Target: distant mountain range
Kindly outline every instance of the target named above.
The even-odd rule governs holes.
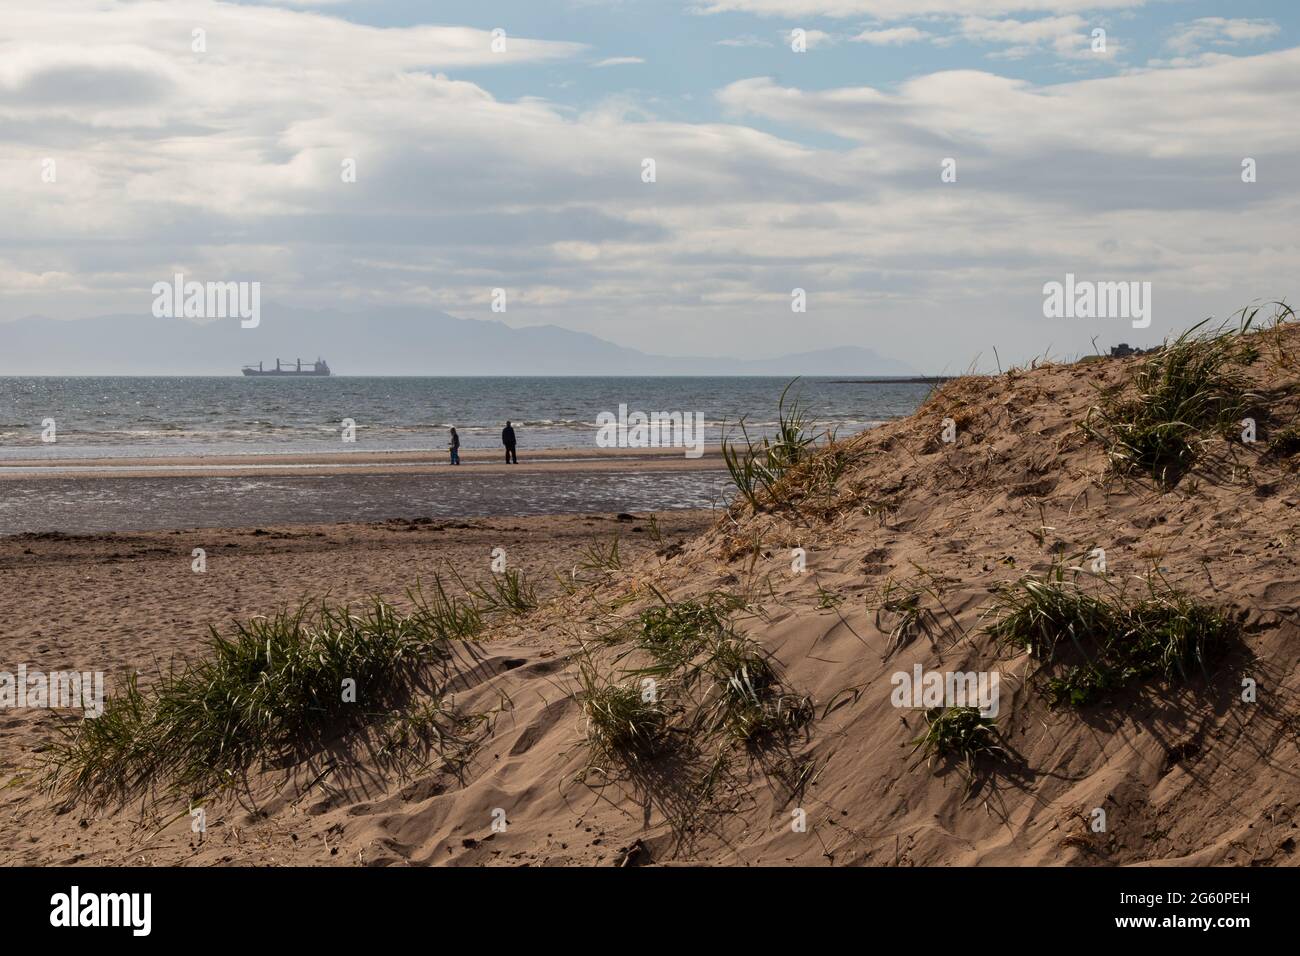
[[[912,376],[917,371],[864,347],[844,346],[760,360],[652,355],[554,325],[514,328],[497,321],[462,319],[438,311],[398,308],[375,313],[300,310],[263,305],[261,325],[244,330],[236,318],[205,323],[134,315],[110,315],[78,320],[57,320],[37,315],[0,323],[0,375],[238,375],[242,365],[302,358],[305,364],[323,356],[337,375],[741,375]]]

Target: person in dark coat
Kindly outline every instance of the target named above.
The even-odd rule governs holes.
[[[506,451],[506,459],[507,463],[517,463],[516,443],[517,444],[515,433],[509,420],[507,421],[502,433],[502,441]]]
[[[453,426],[450,430],[450,456],[452,465],[459,465],[460,461],[459,456],[460,440],[456,429]]]

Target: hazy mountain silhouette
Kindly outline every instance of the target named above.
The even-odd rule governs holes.
[[[112,315],[76,320],[56,320],[36,315],[0,324],[0,375],[238,375],[241,365],[301,358],[305,364],[323,356],[338,375],[771,375],[896,376],[917,374],[912,368],[862,347],[839,347],[762,360],[652,355],[554,325],[514,329],[500,322],[458,318],[438,311],[400,308],[371,313],[300,310],[263,304],[260,326],[244,330],[236,318],[205,323],[134,315]]]

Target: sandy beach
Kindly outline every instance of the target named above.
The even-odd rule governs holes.
[[[555,577],[568,578],[592,540],[618,540],[626,558],[675,551],[712,521],[710,512],[684,511],[661,514],[654,530],[641,515],[587,515],[442,521],[390,521],[362,524],[82,535],[24,535],[0,537],[0,581],[7,593],[22,594],[21,613],[10,618],[0,639],[0,670],[12,671],[23,661],[33,670],[103,670],[115,681],[134,669],[146,674],[201,653],[209,630],[315,599],[360,603],[377,594],[404,604],[408,588],[459,572],[469,583],[489,577],[493,549],[504,549],[510,567],[524,570],[547,598],[561,591]],[[184,838],[151,839],[151,824],[121,830],[115,815],[57,813],[30,792],[34,765],[60,716],[48,709],[0,711],[0,865],[96,862],[130,865],[181,861],[191,856]],[[303,842],[297,854],[292,840],[247,855],[219,853],[209,860],[274,863],[336,861],[319,845]],[[194,573],[192,550],[200,546],[208,554],[205,573]],[[67,841],[75,831],[76,849]]]

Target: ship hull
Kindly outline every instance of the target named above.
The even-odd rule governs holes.
[[[301,371],[291,370],[269,370],[261,371],[254,369],[242,369],[242,375],[250,377],[327,377],[332,373],[324,371],[305,370]]]

